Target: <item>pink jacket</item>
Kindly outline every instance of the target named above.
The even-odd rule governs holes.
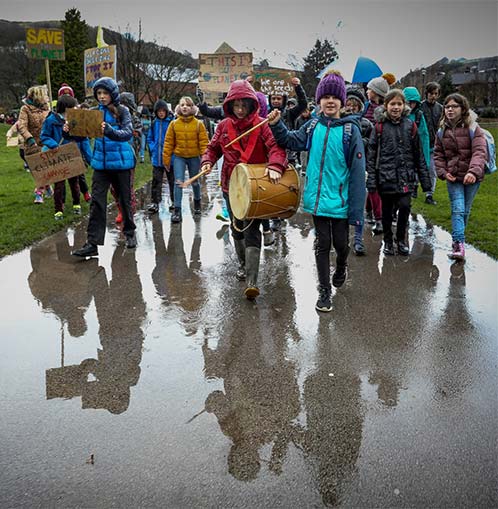
[[[473,139],[471,141],[469,127],[460,126],[452,127],[446,124],[442,137],[438,134],[435,139],[434,156],[435,165],[437,174],[440,179],[446,179],[446,174],[450,173],[456,177],[457,181],[462,181],[468,172],[474,174],[478,181],[482,181],[484,177],[484,168],[487,158],[487,144],[483,131],[476,125],[471,126],[475,130]]]

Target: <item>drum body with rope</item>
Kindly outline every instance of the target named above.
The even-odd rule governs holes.
[[[230,206],[235,217],[240,220],[279,218],[283,219],[288,218],[295,214],[299,206],[301,192],[299,174],[291,164],[284,173],[278,184],[271,183],[268,176],[264,176],[266,164],[250,164],[240,163],[235,166],[230,178],[229,191]]]

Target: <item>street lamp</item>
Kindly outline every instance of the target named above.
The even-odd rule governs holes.
[[[426,72],[427,72],[425,68],[423,70],[422,68],[421,74],[422,72],[423,86],[423,90],[425,91],[426,76]]]

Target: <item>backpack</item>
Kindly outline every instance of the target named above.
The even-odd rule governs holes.
[[[351,141],[353,124],[349,122],[343,125],[343,150],[348,167],[351,167],[351,163],[350,144]],[[313,118],[309,123],[306,129],[307,139],[306,147],[306,151],[309,151],[311,147],[311,143],[314,130],[319,121],[319,118]]]
[[[484,134],[486,140],[487,150],[488,157],[484,167],[485,171],[485,174],[491,174],[497,171],[496,158],[496,148],[495,141],[492,135],[488,130],[484,129],[477,124],[477,125],[481,130]],[[475,135],[475,128],[469,128],[469,135],[472,143]],[[444,128],[438,128],[437,135],[440,140],[442,140],[444,132]]]

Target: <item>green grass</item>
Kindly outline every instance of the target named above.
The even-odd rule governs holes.
[[[498,171],[493,174],[485,176],[474,201],[468,225],[466,229],[466,241],[496,259],[498,258]],[[451,233],[451,220],[449,199],[445,182],[438,180],[434,197],[437,202],[437,206],[425,205],[423,193],[419,193],[419,198],[413,201],[412,208],[414,212],[420,213],[430,222],[439,226]],[[498,128],[486,127],[493,135],[498,142]]]
[[[67,186],[66,201],[66,212],[63,221],[54,221],[54,206],[53,199],[47,199],[43,205],[33,205],[33,199],[34,181],[30,173],[25,171],[17,147],[5,147],[5,135],[9,127],[4,124],[0,124],[0,257],[16,252],[53,233],[63,229],[69,225],[80,222],[82,216],[73,216],[69,186]],[[150,163],[137,165],[135,176],[135,189],[138,189],[151,180],[152,168]],[[87,214],[89,207],[82,198],[81,203],[83,216]],[[90,168],[86,175],[87,181],[91,187],[92,170]]]

